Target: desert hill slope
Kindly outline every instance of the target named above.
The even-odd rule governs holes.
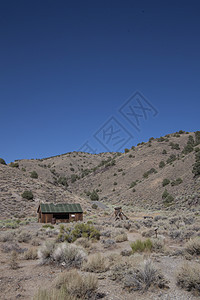
[[[93,199],[98,199],[106,204],[122,205],[126,205],[131,208],[136,206],[146,209],[150,208],[159,209],[190,208],[197,207],[200,203],[200,180],[192,172],[195,161],[195,156],[199,148],[200,141],[199,132],[193,133],[187,133],[180,131],[179,133],[169,134],[164,137],[154,139],[151,137],[147,143],[140,143],[137,147],[133,147],[125,150],[125,153],[108,153],[92,154],[80,152],[74,152],[43,159],[18,160],[8,165],[0,165],[0,207],[4,217],[15,215],[21,217],[28,212],[34,215],[39,202],[80,202],[84,209],[91,205],[91,194],[94,189],[95,191]],[[31,190],[34,196],[33,200],[26,200],[20,196],[25,190]]]

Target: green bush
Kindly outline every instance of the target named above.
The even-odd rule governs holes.
[[[164,179],[163,180],[162,185],[163,187],[169,184],[170,182],[170,180],[166,178]]]
[[[60,234],[59,234],[57,239],[60,241],[66,241],[70,243],[75,241],[79,238],[83,237],[84,238],[96,240],[99,240],[100,238],[100,233],[94,226],[89,223],[89,224],[80,223],[75,225],[74,228],[66,227],[64,226],[60,227]]]
[[[97,192],[94,190],[93,190],[90,196],[90,199],[93,201],[98,201],[99,200],[99,196]]]
[[[36,171],[32,171],[30,177],[33,178],[37,179],[38,177],[38,175]]]
[[[133,181],[130,185],[130,188],[132,188],[136,186],[137,184],[135,180],[134,183]]]
[[[196,131],[195,134],[195,145],[199,145],[200,143],[200,131]]]
[[[149,239],[148,239],[144,241],[138,240],[134,241],[136,242],[131,243],[132,253],[135,254],[133,253],[138,252],[151,251],[153,244],[151,240]]]
[[[12,167],[18,168],[19,167],[19,163],[15,162],[11,162],[10,165]]]
[[[182,152],[183,154],[187,154],[193,151],[194,149],[193,145],[191,144],[187,144],[184,148]]]
[[[164,161],[160,161],[159,166],[159,168],[163,168],[165,166],[165,162]]]
[[[174,162],[176,159],[176,155],[175,154],[171,154],[169,158],[168,157],[167,162],[168,164]]]
[[[166,188],[162,195],[162,199],[168,198],[167,197],[169,194]]]
[[[126,148],[125,149],[125,153],[128,153],[130,150]]]
[[[60,176],[58,180],[58,183],[66,187],[68,187],[67,178],[63,176]]]
[[[0,158],[0,164],[6,165],[6,163],[4,159],[2,158]]]
[[[163,149],[162,154],[167,154],[167,153],[166,149]]]
[[[173,186],[176,186],[182,183],[184,181],[180,178],[175,179],[177,180],[171,182],[172,187]]]
[[[157,172],[155,168],[151,168],[151,169],[144,173],[143,176],[144,178],[148,178],[149,175],[154,173],[158,173]]]
[[[74,174],[72,174],[71,177],[71,183],[73,183],[78,179],[80,179],[78,175]]]
[[[174,200],[174,197],[172,195],[168,194],[168,195],[163,202],[163,203],[166,207],[170,205],[171,205]]]
[[[179,144],[178,143],[174,143],[172,142],[170,143],[171,149],[180,150]]]
[[[25,190],[22,194],[22,196],[21,194],[22,198],[29,200],[32,200],[33,199],[33,195],[32,191],[28,190]]]
[[[95,209],[99,208],[98,207],[98,205],[94,203],[93,205],[92,203],[92,208]]]
[[[195,176],[199,176],[200,174],[200,151],[198,151],[195,156],[195,164],[193,166],[193,170],[192,171],[194,175]]]
[[[114,185],[117,185],[117,182],[114,182]]]

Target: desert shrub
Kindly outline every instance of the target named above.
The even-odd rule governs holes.
[[[171,149],[180,150],[179,144],[177,143],[170,142]]]
[[[195,134],[195,145],[199,145],[200,143],[200,131],[196,131]]]
[[[127,153],[130,151],[129,149],[125,148],[124,152]]]
[[[97,209],[98,207],[98,205],[94,203],[93,202],[92,207],[93,209]]]
[[[5,232],[5,233],[0,235],[0,241],[2,242],[13,241],[15,238],[15,232],[13,231],[7,231],[9,232]]]
[[[6,165],[6,163],[4,159],[2,158],[0,158],[0,164]]]
[[[168,165],[169,164],[175,161],[176,159],[176,155],[175,154],[171,154],[169,158],[167,160]]]
[[[136,252],[151,251],[153,245],[151,240],[149,239],[148,239],[144,241],[138,240],[134,241],[136,242],[131,243],[132,253],[134,254]]]
[[[118,243],[123,242],[128,240],[128,237],[126,233],[124,233],[119,235],[118,234],[115,238],[115,241]]]
[[[144,173],[143,176],[144,178],[148,178],[149,175],[155,173],[156,173],[158,172],[154,169],[156,168],[151,168],[151,169]]]
[[[162,185],[163,187],[169,184],[170,182],[170,180],[166,178],[164,179],[163,180]]]
[[[40,263],[42,264],[46,264],[52,262],[53,262],[53,253],[56,245],[54,241],[46,241],[44,245],[40,248],[39,247],[38,254],[38,258],[40,259]]]
[[[10,167],[13,167],[18,168],[19,167],[19,163],[15,162],[11,162],[10,165]]]
[[[161,142],[165,141],[165,138],[164,137],[159,137],[161,138],[157,138],[158,143],[159,142]]]
[[[176,186],[182,183],[184,181],[180,178],[175,179],[177,180],[171,182],[172,187],[173,186]]]
[[[162,154],[165,154],[163,155],[167,154],[167,153],[166,149],[163,149]]]
[[[162,199],[168,198],[167,197],[169,194],[167,190],[168,189],[165,189],[162,195]]]
[[[183,154],[187,154],[193,151],[194,148],[193,145],[189,144],[187,144],[184,148],[182,152]]]
[[[21,242],[25,242],[25,243],[30,241],[32,237],[30,233],[25,231],[23,231],[19,233],[17,237],[18,242],[23,243]]]
[[[90,199],[93,201],[98,201],[99,200],[99,196],[97,192],[95,191],[97,190],[93,190],[90,196]]]
[[[42,226],[42,227],[46,229],[47,228],[54,229],[54,226],[50,224],[46,224]]]
[[[29,200],[32,200],[33,199],[33,195],[32,191],[28,190],[25,190],[22,194],[22,196],[21,194],[22,198]]]
[[[75,245],[80,246],[86,249],[87,249],[91,248],[92,244],[91,245],[91,241],[86,238],[79,238],[75,241]]]
[[[88,272],[92,272],[99,273],[107,271],[109,269],[109,265],[107,259],[99,253],[97,253],[88,257],[88,261],[83,264],[83,270]]]
[[[18,269],[19,268],[18,259],[18,253],[16,251],[12,251],[9,264],[10,264],[10,268],[13,269]]]
[[[63,272],[57,279],[56,284],[56,288],[59,289],[64,289],[66,294],[68,294],[68,296],[75,297],[75,299],[96,299],[95,294],[96,291],[98,286],[98,281],[96,277],[92,274],[84,274],[84,276],[82,276],[76,271],[78,270],[72,270],[68,272]],[[66,299],[64,298],[59,298],[62,299]]]
[[[136,187],[135,186],[137,185],[136,181],[132,182],[131,181],[130,188]]]
[[[196,238],[189,240],[185,247],[185,251],[191,255],[200,255],[200,237],[196,237]]]
[[[34,260],[38,258],[37,249],[33,248],[29,248],[24,254],[24,259],[29,260]]]
[[[195,156],[195,165],[194,163],[192,171],[194,174],[194,176],[199,176],[200,174],[200,151],[198,151]]]
[[[33,238],[31,242],[31,245],[36,246],[37,246],[41,245],[41,241],[37,238]]]
[[[117,182],[112,183],[115,185],[117,185]]]
[[[38,177],[38,175],[36,171],[32,171],[30,175],[31,178],[33,178],[37,179]]]
[[[40,288],[36,294],[33,298],[33,300],[66,300],[77,300],[77,298],[73,297],[68,294],[64,288],[59,289],[59,290],[54,288],[54,289],[49,290]]]
[[[75,244],[60,243],[62,244],[58,244],[56,248],[54,250],[52,255],[53,259],[56,263],[61,264],[66,267],[80,267],[82,263],[86,258],[87,257],[86,253],[82,247],[74,245]]]
[[[151,239],[152,245],[152,251],[155,252],[162,252],[164,249],[164,243],[163,239],[157,238],[153,238],[155,239]]]
[[[169,193],[165,199],[164,199],[163,203],[166,207],[170,205],[171,205],[174,200],[174,197],[170,194]]]
[[[68,187],[67,178],[64,176],[60,176],[58,180],[58,183],[66,187]]]
[[[159,166],[159,168],[163,168],[165,166],[165,162],[164,161],[160,161]]]
[[[64,227],[64,224],[61,228],[60,226],[60,233],[58,237],[58,241],[66,241],[70,243],[76,241],[77,239],[82,237],[94,240],[99,240],[100,238],[100,233],[93,225],[89,224],[80,223],[75,225],[74,228],[66,227]]]
[[[74,183],[78,178],[79,180],[79,176],[76,174],[72,174],[71,177],[71,183]]]
[[[140,290],[146,292],[149,288],[149,287],[153,285],[155,287],[163,289],[164,288],[168,287],[168,283],[162,274],[156,268],[150,260],[146,260],[148,261],[145,261],[137,267],[134,268],[129,270],[128,271],[125,275],[124,280],[123,278],[124,288],[128,289],[129,292],[134,291]]]
[[[188,263],[184,263],[179,269],[176,275],[176,279],[177,285],[178,285],[182,288],[187,290],[188,291],[192,291],[200,295],[200,265],[197,263],[190,263],[186,262]]]

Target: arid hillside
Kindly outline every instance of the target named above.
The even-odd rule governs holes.
[[[80,152],[74,152],[43,159],[18,160],[8,165],[4,165],[0,164],[0,205],[5,217],[10,215],[14,215],[23,217],[25,210],[34,215],[37,206],[39,202],[78,202],[82,203],[84,208],[91,207],[92,200],[98,200],[106,204],[123,205],[131,208],[138,207],[146,209],[150,208],[159,209],[188,208],[197,207],[200,203],[200,181],[198,176],[194,177],[193,168],[195,161],[195,156],[199,149],[198,143],[200,143],[199,132],[193,133],[187,133],[180,131],[179,133],[169,134],[164,137],[156,138],[150,138],[147,143],[141,143],[130,149],[125,149],[125,153],[109,153],[91,154]],[[25,190],[32,191],[33,195],[33,199],[29,200],[25,199],[21,196]]]

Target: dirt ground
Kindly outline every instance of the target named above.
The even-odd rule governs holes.
[[[25,300],[32,299],[40,287],[43,288],[51,288],[52,284],[58,275],[65,270],[64,267],[60,267],[51,265],[40,265],[38,259],[34,260],[26,260],[23,258],[23,254],[19,254],[18,262],[19,268],[13,270],[10,266],[11,256],[11,251],[5,251],[5,242],[0,242],[0,299],[4,300],[25,299]],[[172,256],[161,253],[151,254],[151,258],[156,266],[162,271],[169,283],[169,289],[163,290],[150,290],[144,293],[138,292],[130,293],[125,291],[120,284],[115,281],[112,281],[109,276],[109,271],[104,273],[97,274],[98,280],[98,291],[104,295],[104,300],[129,300],[138,299],[143,300],[150,299],[157,300],[155,299],[177,300],[198,299],[200,298],[176,286],[175,273],[177,268],[183,260],[183,257],[179,256]],[[128,240],[120,243],[116,243],[115,246],[107,249],[103,247],[101,240],[93,244],[93,253],[99,252],[109,256],[112,253],[120,254],[123,249],[131,250],[130,243],[135,241],[138,239],[144,239],[140,232],[131,232],[127,231]],[[31,232],[33,235],[42,228],[42,224],[33,223],[33,224],[26,225],[21,229]],[[32,246],[30,241],[28,242],[17,243],[21,249],[37,248],[40,246]],[[177,249],[181,249],[181,245],[166,239],[165,243],[172,248]],[[49,237],[48,235],[41,238],[41,244],[47,239],[52,239],[55,237]],[[2,235],[12,230],[9,229],[0,231],[1,236]],[[110,226],[106,226],[105,229],[109,230]],[[6,243],[12,244],[12,241]]]

